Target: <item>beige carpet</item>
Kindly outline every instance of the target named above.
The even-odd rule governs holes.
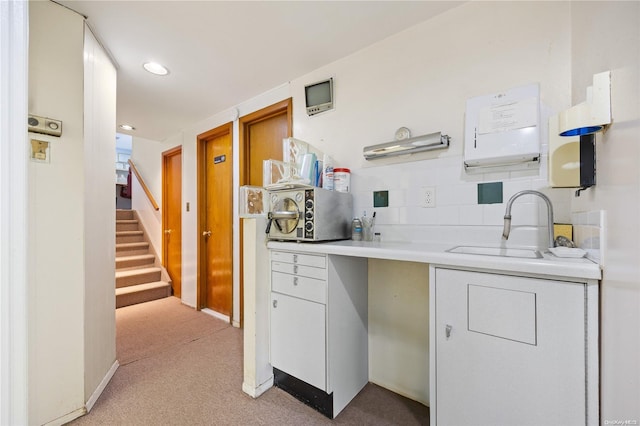
[[[178,299],[173,297],[117,309],[117,355],[121,365],[90,413],[74,421],[74,425],[336,425],[428,425],[428,408],[370,383],[333,422],[279,389],[273,388],[255,400],[242,392],[242,330],[231,327],[226,323],[182,305]]]

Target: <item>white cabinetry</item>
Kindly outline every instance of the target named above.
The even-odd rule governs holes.
[[[548,424],[579,425],[598,424],[597,390],[597,282],[571,282],[438,268],[431,268],[435,279],[431,289],[432,318],[435,322],[432,343],[435,347],[432,365],[435,369],[435,387],[432,391],[431,421],[435,425],[535,425]]]
[[[280,371],[275,371],[275,383],[330,417],[335,417],[362,388],[368,382],[367,275],[367,259],[328,255],[316,255],[272,250],[271,255],[270,354],[272,367]]]

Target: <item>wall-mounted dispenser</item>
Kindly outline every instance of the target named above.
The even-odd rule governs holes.
[[[535,83],[488,95],[478,96],[467,100],[465,116],[464,165],[466,173],[483,173],[491,171],[524,170],[539,167],[541,150],[540,141],[540,94],[539,85]]]
[[[409,154],[437,149],[448,148],[450,139],[448,135],[443,135],[439,132],[413,137],[411,137],[409,129],[405,127],[401,127],[396,131],[395,140],[392,142],[363,147],[363,151],[364,159],[369,160],[393,156]]]
[[[595,133],[606,130],[612,121],[611,114],[611,101],[610,97],[611,75],[610,70],[593,76],[593,86],[588,87],[586,101],[562,112],[557,116],[551,117],[549,121],[549,182],[551,187],[579,188],[574,195],[579,196],[581,191],[595,185],[595,144],[596,138]]]
[[[549,186],[555,188],[579,188],[576,192],[576,197],[583,190],[595,185],[595,134],[567,137],[558,136],[558,125],[559,117],[555,115],[549,119],[549,165],[548,170]]]
[[[610,78],[610,70],[599,74],[595,74],[593,78],[593,86],[587,87],[587,98],[585,102],[574,106],[560,113],[558,118],[559,124],[558,132],[560,136],[567,137],[584,135],[606,130],[611,121]]]

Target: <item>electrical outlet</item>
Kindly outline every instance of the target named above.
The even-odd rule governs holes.
[[[432,208],[436,206],[435,187],[422,187],[421,190],[421,194],[420,205],[425,208]]]

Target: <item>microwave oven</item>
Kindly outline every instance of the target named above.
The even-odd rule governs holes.
[[[288,241],[305,241],[309,242],[348,239],[351,235],[351,222],[353,211],[352,197],[350,193],[338,192],[315,187],[273,190],[269,191],[269,200],[268,223],[266,232],[269,239]]]

